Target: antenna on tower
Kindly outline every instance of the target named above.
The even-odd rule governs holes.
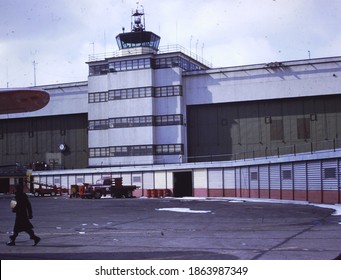
[[[96,43],[92,42],[89,44],[92,45],[93,57],[95,54],[95,44]]]
[[[131,29],[132,32],[140,32],[145,30],[145,24],[144,9],[142,5],[140,5],[140,11],[139,8],[139,2],[137,2],[137,6],[136,10],[132,12]]]
[[[30,53],[33,57],[33,62],[32,60],[33,68],[34,79],[33,83],[35,87],[36,85],[36,65],[38,64],[35,59],[35,57],[38,51],[36,50],[33,52],[32,50]]]
[[[38,64],[35,60],[31,63],[33,63],[34,77],[34,86],[36,86],[36,65]]]
[[[8,61],[6,58],[6,78],[7,82],[6,85],[7,83],[7,88],[9,88],[9,74],[8,65]]]
[[[122,50],[133,48],[138,48],[143,47],[142,51],[148,53],[152,52],[153,53],[158,51],[159,41],[160,43],[160,37],[152,32],[145,30],[145,15],[143,6],[137,2],[137,8],[132,10],[131,21],[131,32],[125,32],[124,28],[121,33],[116,36],[116,39],[119,49]]]

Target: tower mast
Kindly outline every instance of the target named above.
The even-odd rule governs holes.
[[[122,30],[123,32],[116,36],[116,39],[119,49],[123,51],[123,50],[135,48],[140,48],[138,52],[149,53],[154,53],[158,51],[159,43],[161,38],[153,32],[147,31],[145,29],[145,15],[144,11],[143,6],[139,6],[134,10],[132,11],[131,20],[131,32],[124,32],[124,29]]]

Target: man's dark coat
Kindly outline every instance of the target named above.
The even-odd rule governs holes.
[[[19,232],[31,230],[33,226],[29,220],[30,219],[32,218],[32,209],[31,204],[27,196],[24,192],[17,192],[15,197],[17,202],[17,204],[15,208],[14,207],[14,211],[16,214],[16,218],[14,228],[14,232]]]

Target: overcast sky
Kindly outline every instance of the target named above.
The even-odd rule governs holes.
[[[140,2],[146,14],[146,29],[161,36],[160,46],[178,44],[202,56],[216,67],[220,67],[293,60],[312,58],[337,56],[341,55],[341,0],[161,0],[145,0]],[[126,31],[130,31],[131,10],[137,7],[137,0],[0,0],[0,88],[11,87],[30,86],[34,85],[34,62],[35,60],[36,85],[43,85],[87,80],[88,70],[86,62],[89,54],[96,53],[112,52],[117,50],[115,38],[124,26]]]

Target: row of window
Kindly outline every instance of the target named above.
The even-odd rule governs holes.
[[[137,59],[125,61],[120,61],[98,65],[93,65],[89,66],[89,74],[90,76],[97,75],[104,75],[110,72],[123,71],[133,70],[140,69],[144,69],[151,68],[151,60],[148,58],[143,58],[141,59]]]
[[[142,59],[137,59],[122,61],[118,61],[109,63],[109,70],[110,72],[115,71],[124,71],[142,69],[151,68],[151,60],[148,58],[144,58]]]
[[[159,58],[154,60],[153,68],[158,69],[166,68],[179,67],[187,71],[194,71],[198,70],[203,69],[203,68],[193,63],[188,60],[178,56],[173,56],[175,57]]]
[[[94,103],[105,102],[113,100],[132,99],[136,98],[155,97],[182,96],[182,88],[179,84],[175,86],[149,87],[130,88],[126,89],[111,90],[108,92],[101,92],[89,93],[88,98],[88,103]]]
[[[193,71],[203,69],[203,68],[196,64],[195,64],[184,58],[179,56],[173,56],[173,57],[150,59],[152,58],[144,58],[128,60],[117,61],[103,64],[99,65],[89,65],[89,76],[96,75],[104,75],[110,72],[124,71],[153,68],[154,69],[159,69],[166,68],[179,67],[187,71]]]
[[[144,126],[160,126],[179,125],[183,125],[183,116],[180,114],[176,114],[172,115],[148,116],[123,117],[98,120],[93,120],[89,121],[89,130],[97,130],[113,128],[139,127]]]
[[[337,177],[337,169],[333,167],[331,168],[324,168],[323,171],[323,178],[326,179],[336,179]],[[282,170],[282,180],[291,180],[293,179],[292,170],[288,169],[290,170]],[[250,180],[253,181],[258,181],[259,179],[259,177],[258,172],[255,171],[250,173]]]
[[[89,154],[90,158],[101,157],[114,157],[137,156],[141,156],[164,155],[179,155],[183,154],[183,144],[165,144],[163,145],[146,145],[124,146],[103,147],[91,148],[89,150]]]

